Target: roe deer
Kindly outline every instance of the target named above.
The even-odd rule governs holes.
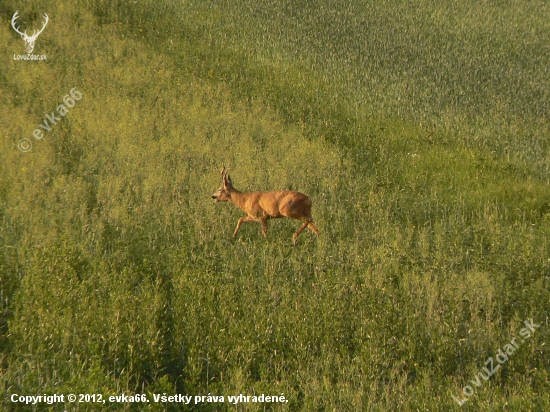
[[[223,201],[227,201],[232,203],[249,215],[239,219],[235,230],[233,236],[235,238],[243,222],[260,222],[263,234],[267,239],[267,220],[273,218],[280,218],[287,217],[299,220],[303,222],[302,226],[293,234],[293,243],[296,244],[297,238],[303,230],[307,227],[313,231],[318,236],[320,232],[313,222],[311,215],[311,208],[312,204],[311,200],[307,195],[294,191],[277,191],[244,193],[239,191],[233,187],[232,182],[225,165],[222,171],[222,185],[216,193],[211,196],[216,202]]]

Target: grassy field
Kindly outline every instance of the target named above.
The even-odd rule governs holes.
[[[550,5],[543,1],[456,1],[266,0],[29,1],[19,5],[0,0],[0,41],[5,46],[0,61],[0,411],[60,411],[118,410],[188,411],[544,411],[550,409],[550,75]],[[300,223],[288,220],[270,220],[269,240],[264,239],[257,224],[244,224],[236,241],[231,236],[241,212],[229,204],[214,203],[210,196],[219,186],[221,164],[230,165],[234,186],[244,191],[290,189],[306,193],[313,199],[313,216],[322,236],[304,232],[293,248],[291,237]],[[25,405],[11,402],[12,395],[73,394],[146,395],[150,403],[70,403]],[[51,20],[37,40],[34,53],[47,55],[47,61],[13,60],[24,51],[24,43],[8,22],[19,9],[21,29],[39,28],[45,11]],[[32,134],[74,88],[83,95],[39,140]],[[154,395],[224,395],[224,402],[154,402]],[[228,395],[282,395],[288,402],[231,404]],[[523,340],[502,365],[497,356],[514,338]],[[480,379],[491,356],[500,367],[492,377]],[[520,332],[530,318],[540,327],[528,337]],[[23,137],[33,143],[30,151],[17,150]]]

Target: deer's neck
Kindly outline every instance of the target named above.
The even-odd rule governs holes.
[[[244,206],[247,198],[247,194],[239,191],[239,190],[233,188],[231,191],[231,202],[241,209],[244,210]]]

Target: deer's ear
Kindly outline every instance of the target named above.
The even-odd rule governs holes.
[[[232,184],[232,182],[230,177],[227,173],[224,178],[224,183],[227,187],[227,185],[231,186]]]

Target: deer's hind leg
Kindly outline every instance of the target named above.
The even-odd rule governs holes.
[[[314,226],[312,218],[308,217],[304,217],[300,219],[303,223],[299,229],[297,230],[293,236],[293,241],[294,245],[296,244],[297,240],[297,239],[300,234],[305,228],[309,226],[312,231],[317,235],[319,235],[319,231],[315,225]]]
[[[307,227],[311,230],[318,236],[320,235],[320,231],[319,230],[313,222],[312,220],[311,222],[309,222]]]

